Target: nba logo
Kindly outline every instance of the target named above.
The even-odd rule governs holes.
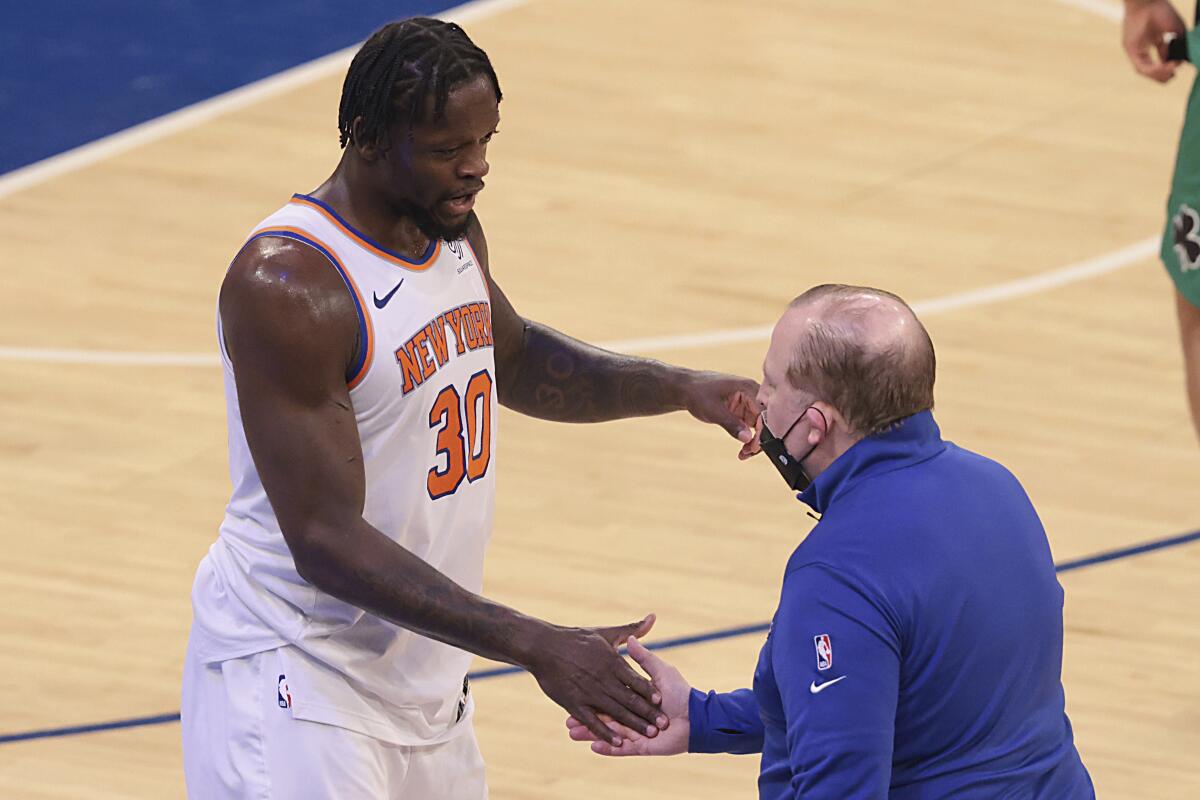
[[[292,699],[285,675],[281,674],[278,678],[277,685],[277,703],[280,708],[286,709],[291,707]]]
[[[829,670],[832,665],[832,651],[831,640],[828,634],[822,634],[814,637],[814,641],[817,657],[817,669],[821,671]]]

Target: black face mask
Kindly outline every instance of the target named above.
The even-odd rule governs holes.
[[[825,419],[824,414],[814,406],[808,406],[780,437],[776,437],[767,427],[765,411],[761,418],[760,444],[763,451],[791,489],[801,492],[808,488],[812,481],[803,468],[802,462],[816,449],[817,445],[813,445],[802,457],[795,458],[787,451],[784,441],[810,408],[817,411]]]

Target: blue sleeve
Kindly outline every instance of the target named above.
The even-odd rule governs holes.
[[[763,741],[763,725],[759,715],[757,702],[752,690],[741,689],[728,693],[710,692],[706,694],[693,689],[689,699],[690,730],[688,751],[694,753],[720,753],[745,754],[761,752]]]
[[[863,586],[841,572],[820,564],[800,567],[786,575],[780,606],[775,621],[772,663],[786,719],[786,741],[791,770],[791,788],[795,797],[824,797],[887,798],[890,783],[901,652],[900,637],[886,601],[878,591]]]

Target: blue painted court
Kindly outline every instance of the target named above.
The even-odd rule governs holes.
[[[353,3],[313,0],[247,2],[182,0],[101,0],[91,3],[46,0],[42,2],[8,4],[0,38],[0,175],[357,43],[381,25],[394,19],[446,10],[455,3],[436,0],[357,0]]]

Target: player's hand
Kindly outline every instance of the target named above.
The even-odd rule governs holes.
[[[743,440],[743,444],[738,456],[740,460],[746,460],[762,451],[759,435],[762,416],[762,408],[755,396],[747,395],[739,391],[732,400],[732,411],[751,428],[751,435],[749,440]]]
[[[539,642],[538,652],[529,668],[545,694],[557,703],[600,739],[619,747],[624,741],[601,720],[600,714],[642,737],[652,738],[669,725],[668,716],[660,709],[661,696],[651,682],[636,672],[617,652],[617,648],[632,636],[646,634],[654,624],[655,618],[652,613],[641,621],[621,626],[602,628],[552,628],[547,637]]]
[[[570,738],[577,741],[591,742],[591,749],[598,754],[610,756],[651,755],[672,755],[687,752],[690,734],[689,707],[690,686],[677,669],[648,650],[632,637],[629,641],[629,654],[650,676],[662,695],[662,709],[670,718],[670,726],[655,737],[649,738],[606,718],[611,731],[620,737],[621,745],[613,745],[608,741],[599,739],[588,727],[573,717],[566,721]]]
[[[1186,35],[1186,25],[1168,0],[1126,0],[1123,27],[1123,45],[1137,73],[1163,84],[1174,76],[1180,62],[1167,61],[1167,45],[1163,35],[1170,34],[1181,36]]]
[[[700,421],[719,425],[745,446],[753,444],[758,413],[757,405],[753,399],[757,394],[759,386],[754,380],[713,372],[690,372],[684,383],[684,397],[685,407],[691,415]]]

